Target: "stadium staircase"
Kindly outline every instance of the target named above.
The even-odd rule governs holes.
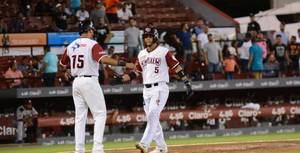
[[[189,23],[194,24],[197,18],[201,17],[200,16],[196,14],[193,10],[189,8],[177,1],[171,0],[137,0],[135,1],[136,5],[136,17],[139,27],[143,27],[147,25],[147,23],[152,23],[157,27],[161,29],[173,28],[179,28],[182,23]],[[112,29],[123,29],[124,27],[123,25],[117,24],[112,24]]]

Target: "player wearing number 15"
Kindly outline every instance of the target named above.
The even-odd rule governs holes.
[[[130,63],[126,63],[123,61],[117,61],[107,56],[101,47],[96,41],[92,40],[95,30],[92,25],[91,21],[84,21],[80,28],[80,37],[67,46],[61,59],[60,64],[65,68],[71,68],[71,76],[74,77],[72,92],[75,108],[75,153],[85,153],[85,129],[88,109],[90,109],[95,122],[94,125],[94,140],[93,144],[92,153],[104,153],[103,146],[103,138],[104,130],[106,119],[106,107],[104,98],[102,90],[98,81],[98,77],[99,63],[111,65],[126,66],[127,68],[134,69],[134,64]]]
[[[149,153],[167,153],[168,149],[165,141],[163,133],[162,128],[159,121],[161,111],[162,111],[167,101],[169,94],[169,87],[167,84],[169,81],[169,69],[175,70],[178,75],[185,83],[188,95],[192,93],[191,84],[187,79],[179,63],[175,57],[171,54],[167,48],[158,45],[158,34],[156,29],[149,27],[144,28],[143,36],[144,44],[146,48],[140,51],[136,65],[136,71],[135,71],[123,76],[123,81],[132,80],[142,73],[144,87],[143,92],[144,105],[144,109],[146,116],[147,120],[147,124],[142,138],[140,142],[135,147],[143,153],[148,153],[148,149],[153,139],[157,145],[156,149]]]

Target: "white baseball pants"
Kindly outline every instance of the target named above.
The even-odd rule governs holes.
[[[92,153],[104,153],[103,148],[103,138],[106,119],[106,107],[103,92],[98,81],[98,77],[76,77],[73,83],[73,97],[75,108],[75,153],[85,153],[85,131],[88,109],[89,108],[95,121],[94,126],[94,135],[93,139],[94,141],[93,146]]]
[[[157,143],[157,148],[166,150],[167,146],[165,141],[164,138],[163,131],[159,120],[161,111],[162,111],[167,101],[169,94],[169,86],[164,82],[160,82],[157,86],[153,86],[149,88],[144,87],[143,91],[144,105],[144,110],[146,114],[147,121],[147,125],[142,138],[140,142],[149,147],[153,139]]]

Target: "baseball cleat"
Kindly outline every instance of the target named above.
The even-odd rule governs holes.
[[[137,150],[138,148],[141,152],[142,153],[148,153],[148,149],[145,145],[141,143],[138,143],[135,145]]]
[[[168,151],[163,149],[156,148],[156,149],[150,152],[151,153],[168,153]]]

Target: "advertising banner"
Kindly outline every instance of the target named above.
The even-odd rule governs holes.
[[[47,40],[46,33],[12,33],[11,34],[7,34],[8,36],[8,45],[11,46],[27,46],[34,45],[32,46],[39,45],[45,45],[47,44]],[[0,39],[2,42],[3,36],[3,35],[0,35]],[[0,43],[0,46],[3,46],[3,43]]]
[[[255,89],[259,88],[264,89],[270,88],[289,87],[300,87],[300,77],[293,77],[291,78],[284,78],[286,79],[279,78],[256,80],[243,79],[245,80],[233,80],[229,81],[225,80],[205,81],[198,81],[192,82],[192,87],[194,91],[203,91],[226,90],[249,89]],[[17,98],[43,97],[58,97],[71,96],[72,92],[71,87],[53,87],[49,88],[17,88]],[[134,94],[138,94],[142,93],[143,89],[143,84],[137,84],[133,85],[129,84],[125,84],[123,85],[102,85],[102,88],[105,95],[111,95]],[[170,92],[185,92],[185,87],[183,83],[179,82],[180,83],[169,83]]]
[[[8,140],[15,139],[17,131],[16,128],[15,122],[15,118],[13,117],[0,117],[0,140]]]
[[[48,35],[48,45],[66,45],[70,43],[76,39],[79,38],[79,33],[77,32],[55,32],[51,33],[47,33]]]
[[[190,110],[186,109],[182,110],[169,110],[161,112],[160,121],[168,121],[189,120],[203,120],[216,119],[220,119],[228,121],[235,119],[239,119],[242,123],[244,119],[254,118],[259,117],[270,118],[282,115],[288,115],[295,118],[300,115],[300,105],[287,105],[283,106],[271,106],[262,108],[258,110],[247,109],[237,108],[220,108],[203,110],[201,109]],[[120,112],[114,111],[116,112],[111,112],[107,114],[107,124],[113,124],[134,123],[141,123],[146,122],[146,117],[144,112]],[[69,126],[74,125],[75,121],[74,115],[62,114],[58,116],[46,117],[42,117],[38,119],[39,127],[64,126]],[[88,126],[89,125],[95,124],[91,116],[89,116],[87,122]]]

